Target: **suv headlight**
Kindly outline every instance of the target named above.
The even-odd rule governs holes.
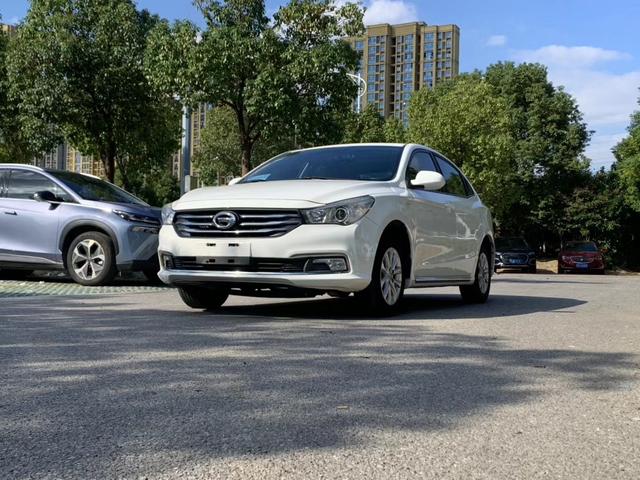
[[[174,217],[176,212],[172,209],[171,204],[168,204],[163,207],[161,212],[162,224],[165,225],[169,225],[173,224]]]
[[[375,202],[374,198],[370,196],[363,196],[329,204],[316,208],[303,210],[301,212],[306,223],[313,224],[328,224],[349,225],[358,221],[368,212]]]
[[[133,213],[120,210],[113,210],[113,213],[117,215],[121,218],[127,221],[138,223],[142,223],[157,226],[160,224],[157,218],[152,217]]]

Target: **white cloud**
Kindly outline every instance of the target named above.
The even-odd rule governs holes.
[[[366,6],[366,11],[364,17],[364,21],[365,25],[372,25],[384,23],[395,24],[416,21],[418,20],[418,15],[417,8],[412,3],[401,0],[371,0]]]
[[[631,58],[629,54],[623,52],[587,46],[583,46],[571,47],[559,45],[550,45],[534,50],[524,50],[516,52],[516,59],[529,62],[539,62],[548,65],[558,66],[568,68],[589,67],[599,63],[612,61],[627,60]]]
[[[640,83],[640,71],[631,71],[620,73],[611,73],[602,65],[608,62],[621,62],[632,58],[628,53],[586,46],[580,47],[572,47],[556,45],[551,45],[535,50],[516,51],[513,56],[514,60],[541,63],[548,66],[549,77],[555,85],[563,85],[568,93],[575,97],[590,129],[595,131],[591,143],[586,153],[592,160],[593,167],[609,166],[614,160],[611,150],[625,135],[630,115],[637,107]]]
[[[496,47],[505,46],[507,42],[507,37],[504,35],[492,35],[487,41],[486,45],[492,47]]]

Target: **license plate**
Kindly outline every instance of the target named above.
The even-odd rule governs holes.
[[[191,253],[195,254],[197,263],[213,265],[246,265],[250,264],[251,258],[251,244],[248,242],[239,242],[231,240],[217,240],[213,241],[203,242],[194,249]]]
[[[512,259],[511,259],[507,261],[509,262],[507,263],[517,265],[523,263],[522,260]]]
[[[589,268],[589,264],[584,262],[580,262],[576,263],[576,268],[582,269],[586,269]]]

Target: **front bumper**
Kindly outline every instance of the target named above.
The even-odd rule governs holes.
[[[219,238],[186,238],[178,236],[172,226],[163,226],[160,233],[159,252],[177,257],[202,257],[209,251],[214,252],[215,245],[231,242],[241,244],[243,251],[249,251],[251,259],[279,259],[288,260],[313,257],[343,257],[348,260],[349,269],[346,273],[274,272],[261,272],[230,270],[212,271],[167,268],[161,263],[159,278],[165,283],[176,286],[217,284],[232,287],[246,285],[272,287],[286,287],[324,291],[354,292],[363,290],[369,285],[378,242],[381,233],[377,224],[366,218],[350,226],[330,225],[302,225],[280,237],[223,239]]]
[[[530,258],[524,263],[509,263],[505,261],[500,257],[496,255],[495,261],[495,265],[494,265],[496,269],[511,269],[528,270],[536,267],[537,263],[536,258]]]

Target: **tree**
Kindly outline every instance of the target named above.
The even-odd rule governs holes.
[[[384,137],[386,142],[395,143],[405,143],[407,134],[404,126],[400,119],[394,117],[390,117],[386,119],[384,126]]]
[[[32,156],[20,134],[20,129],[17,120],[17,116],[16,105],[10,101],[8,93],[9,85],[7,67],[7,57],[11,39],[9,35],[0,32],[0,163],[12,162],[27,163]]]
[[[433,89],[422,89],[413,94],[409,109],[410,121],[408,136],[410,141],[427,145],[439,151],[463,169],[492,211],[497,221],[503,221],[520,194],[514,175],[512,160],[514,141],[511,129],[511,117],[507,103],[493,92],[489,84],[478,74],[460,76]]]
[[[509,62],[495,64],[488,67],[484,77],[494,92],[507,103],[511,117],[510,126],[515,140],[513,154],[514,181],[520,193],[518,200],[504,220],[504,229],[517,232],[539,232],[542,226],[556,232],[562,228],[563,211],[574,190],[585,185],[589,176],[589,162],[584,158],[583,153],[590,136],[576,101],[561,88],[557,88],[548,80],[546,67],[539,64],[516,64]]]
[[[226,107],[216,107],[207,112],[205,127],[202,130],[200,144],[194,154],[194,165],[198,172],[198,178],[206,185],[222,184],[226,177],[236,177],[241,175],[242,162],[241,164],[242,153],[238,139],[239,133],[235,115],[233,111]],[[284,134],[273,138],[262,137],[256,144],[253,151],[253,162],[257,164],[283,152],[297,148],[294,137]]]
[[[337,7],[332,0],[294,0],[279,9],[271,22],[265,13],[264,0],[197,0],[196,3],[206,19],[207,28],[201,32],[190,22],[179,22],[171,26],[163,21],[152,33],[146,58],[147,73],[152,83],[169,95],[178,95],[187,106],[199,101],[226,107],[235,114],[243,175],[251,169],[254,149],[262,137],[276,138],[284,132],[291,132],[305,144],[319,143],[338,132],[338,113],[349,110],[357,89],[346,74],[356,68],[358,55],[342,37],[362,32],[362,10],[353,3]]]
[[[624,139],[614,148],[614,152],[617,162],[615,166],[619,175],[624,197],[627,205],[640,214],[640,111],[636,111],[632,116],[630,125],[628,129],[630,135]]]
[[[344,135],[342,141],[344,143],[372,143],[385,141],[385,132],[384,130],[385,122],[383,118],[379,113],[375,105],[368,105],[362,113],[349,112],[346,116],[344,127]]]
[[[165,160],[178,148],[179,126],[176,103],[171,99],[159,97],[146,80],[143,69],[143,57],[148,31],[160,20],[144,11],[138,13],[132,0],[33,0],[25,21],[19,30],[9,56],[10,96],[16,101],[23,132],[34,151],[49,151],[65,139],[84,153],[95,155],[101,159],[108,179],[113,182],[117,168],[126,189],[130,183],[127,162],[137,156],[149,156]]]

